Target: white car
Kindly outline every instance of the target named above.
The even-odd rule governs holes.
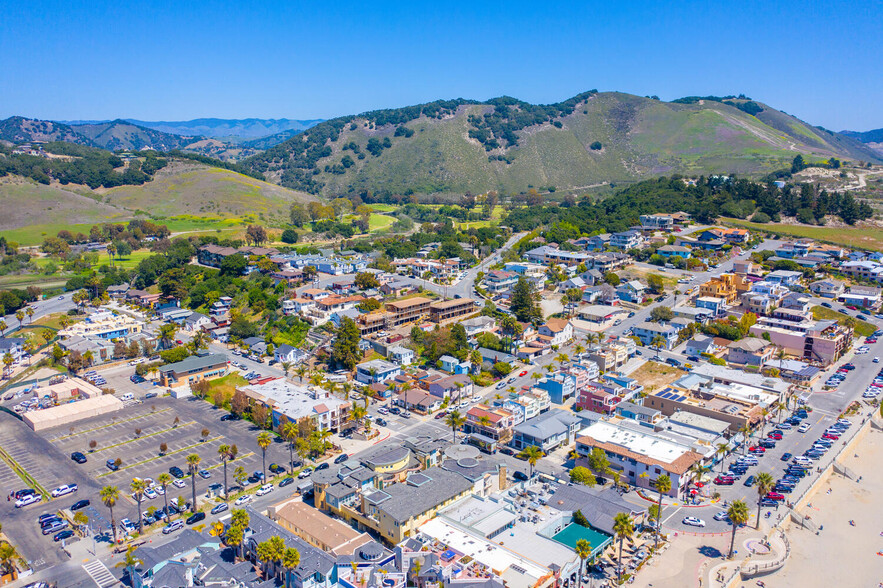
[[[687,516],[683,519],[682,523],[685,525],[699,527],[705,527],[706,523],[703,520],[696,517]]]
[[[798,431],[798,432],[803,433],[807,432],[811,427],[811,423],[804,423],[799,426]]]
[[[235,507],[236,506],[240,506],[245,504],[251,501],[251,495],[243,495],[234,502]]]
[[[873,363],[879,363],[880,361],[880,360],[879,356],[875,356],[873,359]]]
[[[144,492],[144,496],[151,500],[157,498],[158,494],[155,490],[151,488],[147,488]]]
[[[160,486],[155,486],[151,488],[154,490],[152,491],[156,492],[156,494],[161,496],[165,494],[165,490]]]
[[[273,484],[266,484],[262,486],[261,486],[256,493],[257,496],[263,496],[267,494],[268,494],[274,490],[274,488]]]
[[[175,487],[182,488],[186,487],[186,483],[181,479],[175,479],[172,483]]]
[[[24,496],[15,502],[15,508],[21,508],[27,506],[31,504],[37,503],[42,501],[42,495],[38,494],[33,494]]]
[[[69,485],[63,485],[56,488],[51,491],[52,498],[56,498],[72,493],[77,492],[78,488],[77,484],[71,484]]]

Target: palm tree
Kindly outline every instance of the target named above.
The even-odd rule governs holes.
[[[8,326],[5,320],[0,319],[0,336],[2,336],[7,328]]]
[[[305,373],[307,372],[307,366],[302,363],[297,366],[296,370],[295,370],[299,378],[300,383],[303,383]]]
[[[455,444],[457,441],[457,431],[465,422],[465,417],[458,410],[454,410],[450,413],[449,413],[445,419],[447,426],[451,427],[453,432],[454,442]]]
[[[761,502],[766,495],[771,491],[775,484],[773,476],[767,472],[762,472],[756,475],[755,483],[758,496],[757,507],[757,514],[756,529],[759,529],[759,525],[761,517]]]
[[[281,561],[284,554],[285,546],[284,540],[280,536],[274,535],[267,540],[257,545],[257,556],[262,562],[272,565],[274,573],[273,576],[275,576],[276,567],[276,562]]]
[[[655,347],[656,359],[658,359],[659,355],[660,347],[665,347],[667,343],[666,339],[660,335],[656,335],[651,342],[651,346]]]
[[[192,494],[192,505],[191,509],[192,513],[196,514],[196,495],[195,476],[198,470],[198,467],[201,461],[201,457],[198,454],[194,453],[186,456],[186,461],[191,478]]]
[[[483,430],[487,430],[490,429],[491,421],[489,417],[485,415],[484,415],[480,417],[479,416],[478,422],[480,426],[481,426]]]
[[[163,491],[164,504],[165,508],[165,516],[166,522],[169,522],[169,518],[168,497],[167,486],[173,481],[169,473],[163,472],[157,477],[157,481],[160,485]]]
[[[584,573],[586,560],[592,555],[592,547],[590,542],[585,539],[579,539],[576,544],[575,549],[576,553],[580,559],[580,572],[578,580],[578,587],[582,588],[582,578]]]
[[[751,431],[750,424],[747,422],[737,430],[742,435],[743,439],[742,448],[742,453],[744,456],[748,446],[748,443]]]
[[[298,437],[298,428],[295,422],[287,421],[282,427],[280,432],[283,438],[287,443],[290,455],[290,461],[289,466],[293,471],[294,463],[293,454],[294,456],[295,443]]]
[[[727,512],[732,527],[731,542],[728,557],[728,559],[732,559],[734,548],[734,544],[736,531],[739,526],[746,523],[749,518],[748,508],[746,503],[740,499],[732,503],[728,509]]]
[[[138,506],[139,528],[139,534],[143,534],[143,515],[141,510],[141,506],[144,496],[144,492],[147,486],[145,481],[140,478],[134,478],[130,487]]]
[[[116,564],[115,567],[121,568],[125,569],[129,576],[130,583],[134,584],[133,578],[134,578],[136,571],[136,566],[143,564],[143,561],[138,558],[134,555],[134,551],[137,549],[137,545],[131,545],[126,551],[124,559]]]
[[[634,532],[634,525],[628,513],[621,512],[615,515],[613,528],[615,536],[619,539],[618,554],[617,579],[617,583],[621,585],[622,565],[622,550],[623,542],[626,538],[631,539]]]
[[[766,424],[767,417],[769,414],[769,410],[765,407],[763,407],[761,413],[762,417],[761,422],[761,426],[760,437],[763,438],[764,431]]]
[[[20,325],[20,327],[22,326],[25,315],[23,311],[22,310],[18,310],[15,314],[15,318],[19,321]]]
[[[217,449],[218,456],[222,463],[224,480],[224,498],[226,502],[228,499],[228,488],[227,467],[227,463],[230,458],[230,446],[226,444],[222,444]]]
[[[266,452],[272,442],[272,438],[269,432],[263,431],[257,435],[257,443],[262,452],[262,468],[263,480],[266,481]]]
[[[663,494],[666,494],[671,491],[672,483],[670,477],[666,473],[656,478],[656,487],[659,494],[658,499],[658,515],[655,536],[655,545],[658,549],[658,542],[661,525],[662,513],[662,498]]]
[[[289,361],[282,361],[280,364],[283,370],[285,376],[287,379],[290,370],[293,364]]]
[[[290,575],[293,570],[299,566],[300,560],[300,554],[298,550],[294,548],[286,548],[283,553],[281,558],[282,566],[285,571],[285,584],[286,588],[290,588]]]
[[[239,557],[240,549],[242,545],[244,537],[244,528],[234,524],[231,524],[227,530],[225,536],[225,543],[234,549],[234,553],[237,558]]]
[[[530,468],[530,478],[533,479],[534,468],[538,460],[546,454],[538,447],[530,445],[524,448],[518,455],[519,457],[528,461]]]
[[[27,316],[29,320],[29,322],[32,322],[32,318],[35,312],[33,308],[29,306],[30,307],[27,307],[25,311]]]
[[[119,491],[117,487],[109,485],[102,488],[99,495],[104,505],[109,509],[110,513],[111,522],[114,544],[117,544],[117,532],[113,509],[119,498]]]
[[[729,444],[725,442],[721,442],[716,445],[716,449],[715,453],[720,459],[721,469],[721,473],[723,473],[723,468],[725,464],[724,456],[727,454],[729,448]]]

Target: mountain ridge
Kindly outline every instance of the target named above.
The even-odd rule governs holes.
[[[328,197],[353,193],[397,195],[498,191],[516,193],[535,187],[569,190],[604,182],[629,182],[668,173],[700,174],[723,173],[762,175],[787,167],[798,152],[811,160],[836,158],[880,162],[880,155],[853,138],[820,129],[746,96],[694,97],[668,102],[622,93],[591,90],[554,105],[534,105],[506,96],[489,100],[442,100],[403,108],[380,110],[326,120],[290,139],[242,161],[244,165],[281,185]]]

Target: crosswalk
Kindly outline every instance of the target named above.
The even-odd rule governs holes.
[[[108,588],[118,583],[117,579],[100,560],[92,560],[82,566],[99,588]]]

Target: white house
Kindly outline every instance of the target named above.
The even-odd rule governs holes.
[[[275,361],[280,363],[287,362],[293,364],[298,364],[307,358],[308,354],[302,350],[287,344],[283,344],[274,350],[274,357]]]
[[[573,327],[567,319],[549,319],[546,323],[540,326],[538,330],[538,334],[549,339],[549,344],[561,346],[569,341],[573,338]]]

